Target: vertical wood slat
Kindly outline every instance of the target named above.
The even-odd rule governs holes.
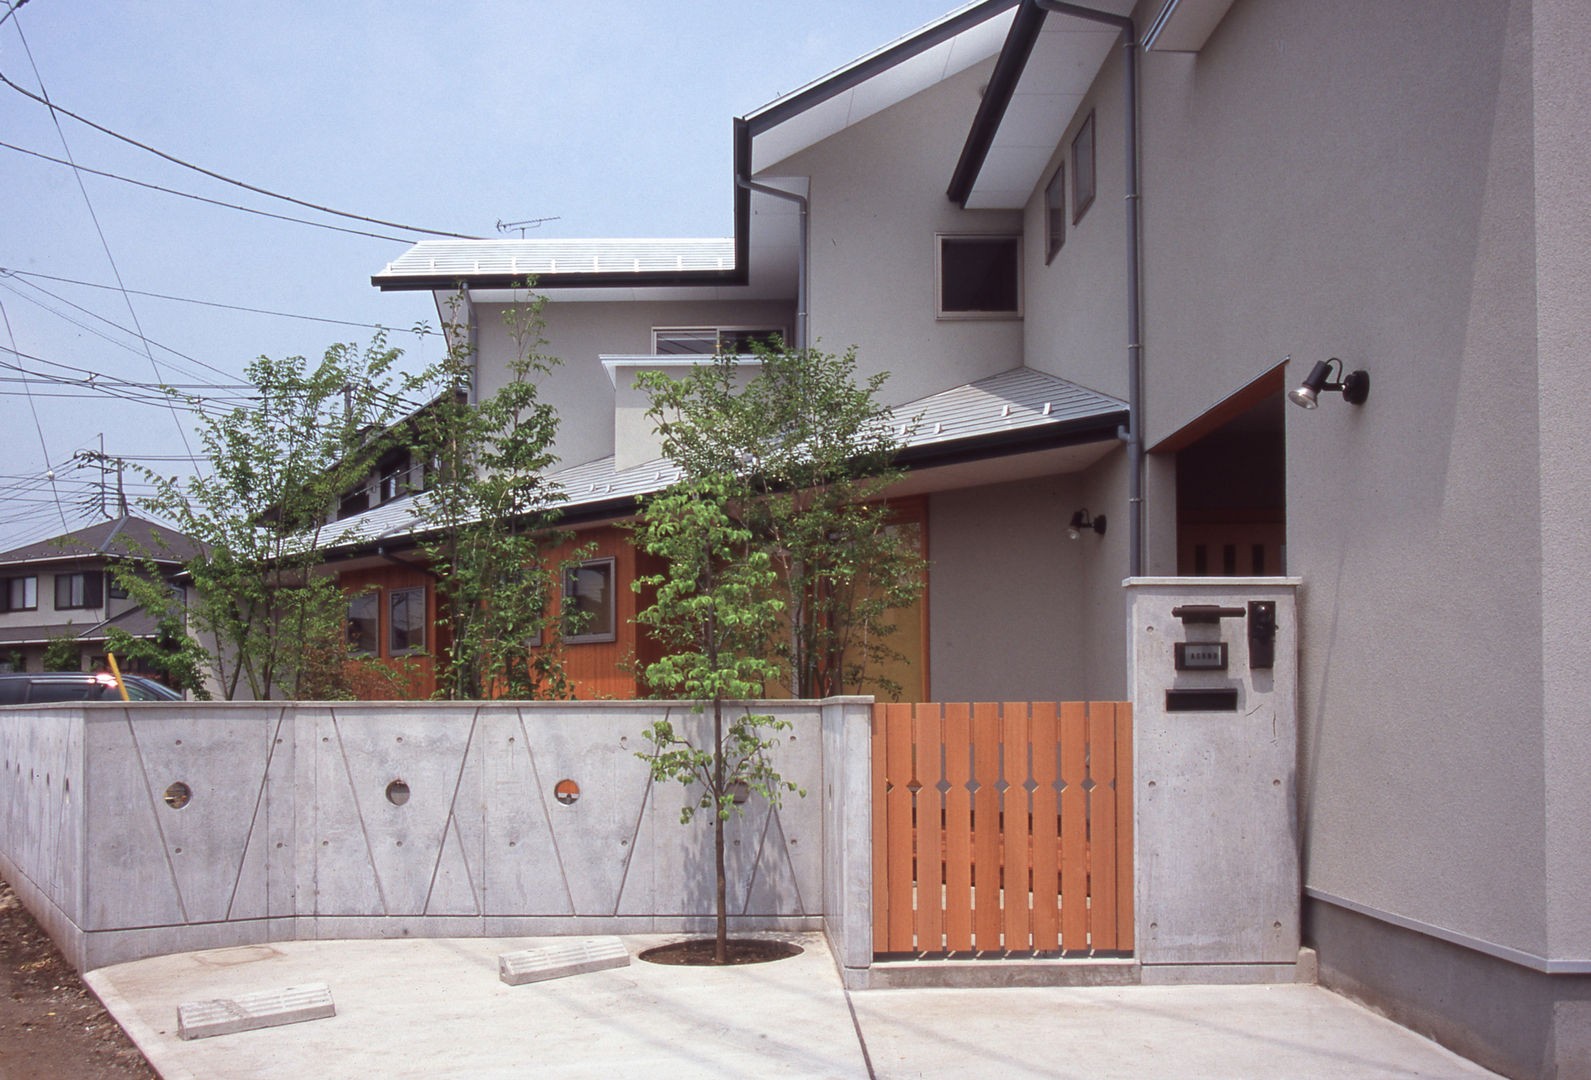
[[[1090,793],[1090,946],[1092,950],[1114,950],[1117,946],[1117,877],[1116,870],[1117,838],[1115,752],[1115,706],[1109,702],[1091,702],[1089,706],[1088,735],[1090,747],[1090,770],[1093,783]]]
[[[912,778],[911,705],[891,703],[886,705],[887,815],[886,827],[888,895],[887,932],[885,950],[891,952],[912,952],[913,911],[912,864],[913,849],[912,794],[909,785]]]
[[[1115,745],[1117,754],[1116,770],[1118,839],[1117,852],[1117,911],[1117,949],[1124,951],[1134,950],[1134,833],[1133,788],[1134,784],[1133,759],[1133,708],[1131,702],[1121,702],[1116,705]]]
[[[1087,950],[1087,801],[1085,789],[1086,719],[1084,704],[1077,702],[1066,702],[1061,705],[1060,728],[1062,793],[1061,798],[1061,949],[1069,953]]]
[[[1030,911],[1030,871],[1032,863],[1031,835],[1032,829],[1028,791],[1030,731],[1027,702],[1007,702],[1002,705],[1001,732],[1002,736],[1001,775],[1006,786],[1002,794],[1002,870],[1003,942],[1006,951],[1029,950],[1032,946],[1032,919]]]
[[[1055,703],[1039,702],[1032,705],[1030,728],[1032,751],[1032,778],[1036,786],[1032,796],[1032,845],[1033,851],[1032,946],[1035,951],[1055,951],[1059,946],[1059,844],[1056,752],[1057,742],[1057,709]]]
[[[874,945],[878,951],[915,953],[1045,951],[1131,951],[1133,947],[1132,720],[1130,703],[1017,703],[996,704],[875,705],[873,733]]]
[[[946,704],[944,712],[944,731],[946,750],[946,778],[950,786],[946,798],[946,880],[945,897],[946,949],[955,952],[971,951],[973,944],[972,902],[972,798],[967,786],[971,778],[969,755],[971,744],[971,713],[968,704]]]
[[[885,738],[885,703],[875,703],[872,710],[871,763],[872,785],[871,798],[873,906],[873,939],[875,952],[884,952],[888,938],[887,921],[889,899],[887,865],[886,760],[887,748]]]
[[[943,890],[944,855],[943,798],[938,786],[942,776],[943,725],[940,706],[936,704],[914,705],[915,780],[921,785],[916,794],[916,952],[937,953],[944,950],[944,913]]]
[[[978,951],[999,951],[1001,930],[999,797],[996,785],[998,780],[1000,725],[998,704],[991,702],[981,702],[973,704],[973,731],[974,775],[979,787],[974,795],[973,834],[974,851],[973,855],[975,944]]]

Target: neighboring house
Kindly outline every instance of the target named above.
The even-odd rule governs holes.
[[[186,587],[179,579],[182,563],[195,551],[192,542],[179,532],[135,516],[125,515],[78,530],[0,553],[0,662],[9,670],[40,671],[46,643],[67,635],[77,639],[79,649],[78,670],[91,670],[106,666],[106,633],[117,626],[134,637],[151,638],[156,634],[156,618],[135,603],[117,583],[112,568],[135,558],[147,559],[174,593],[186,602]],[[142,670],[135,662],[123,665],[128,672]]]
[[[509,347],[500,314],[528,273],[547,297],[547,351],[564,359],[541,389],[563,412],[559,444],[570,519],[602,545],[586,600],[604,605],[615,640],[589,643],[589,692],[633,693],[604,666],[624,650],[634,556],[612,525],[671,475],[646,427],[633,376],[769,330],[834,351],[856,345],[863,375],[889,370],[885,393],[901,415],[932,417],[909,437],[902,500],[919,524],[930,566],[910,697],[963,700],[1120,697],[1125,691],[1125,576],[1289,574],[1301,577],[1299,794],[1307,940],[1319,950],[1321,977],[1512,1076],[1591,1068],[1591,542],[1591,440],[1578,404],[1591,396],[1591,144],[1582,104],[1591,98],[1591,23],[1578,0],[1097,0],[1147,44],[1128,51],[1120,24],[1065,4],[978,2],[734,123],[733,239],[693,241],[436,241],[417,244],[374,277],[377,286],[459,296],[479,350],[480,394],[502,384]],[[375,633],[393,645],[414,645],[415,605],[435,603],[425,576],[386,561],[403,546],[405,495],[350,519],[365,540],[341,552],[346,579],[380,587]],[[1330,357],[1373,377],[1366,403],[1327,390],[1317,411],[1288,408],[1283,391]],[[1085,509],[1109,527],[1068,540],[1068,525]]]

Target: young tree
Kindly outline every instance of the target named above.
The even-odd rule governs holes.
[[[782,605],[774,592],[775,574],[767,553],[758,548],[751,533],[736,521],[730,507],[747,495],[745,488],[730,474],[689,479],[648,500],[633,531],[638,548],[665,561],[667,572],[637,578],[635,589],[656,588],[655,601],[636,617],[663,646],[664,656],[644,668],[644,680],[660,695],[691,699],[698,714],[712,707],[710,743],[662,718],[643,732],[654,748],[648,759],[654,781],[675,780],[701,793],[682,809],[682,823],[689,823],[698,809],[712,811],[714,834],[716,935],[715,962],[727,963],[727,890],[724,829],[741,787],[757,791],[777,807],[783,792],[797,789],[778,774],[767,757],[774,735],[789,724],[736,705],[726,723],[726,703],[760,696],[764,683],[775,674],[774,665],[763,656],[763,644],[775,630]]]
[[[43,653],[41,671],[79,671],[82,665],[80,647],[77,637],[69,632],[50,637],[46,642]]]
[[[133,636],[120,627],[109,627],[106,632],[105,651],[117,657],[119,665],[133,659],[164,678],[169,685],[180,692],[191,692],[198,700],[210,700],[212,696],[205,683],[205,671],[212,657],[187,633],[182,601],[162,579],[153,563],[141,558],[116,564],[112,571],[119,586],[125,590],[130,600],[156,620],[156,632],[152,638]]]
[[[915,537],[892,524],[882,493],[902,475],[893,462],[901,444],[888,410],[875,401],[886,375],[856,383],[854,349],[838,355],[774,345],[753,345],[760,366],[748,377],[734,357],[721,357],[676,380],[653,372],[644,377],[667,453],[688,476],[733,475],[746,492],[730,509],[777,570],[786,611],[784,630],[767,642],[795,696],[819,697],[876,686],[894,694],[900,690],[879,672],[880,663],[903,658],[890,645],[893,612],[911,606],[921,594],[923,563]]]
[[[257,700],[285,691],[297,695],[300,678],[314,658],[312,627],[343,618],[345,601],[333,578],[314,574],[324,547],[342,535],[330,522],[341,494],[363,482],[401,405],[392,391],[392,369],[401,355],[379,336],[362,352],[355,344],[334,344],[313,367],[301,357],[255,360],[246,370],[258,403],[216,414],[194,403],[209,471],[183,480],[150,474],[157,493],[143,503],[197,543],[200,551],[184,563],[198,593],[190,618],[197,630],[216,644],[210,662],[224,697],[231,700],[244,691]]]
[[[553,618],[553,583],[564,567],[551,564],[551,551],[563,538],[553,529],[560,493],[543,478],[556,459],[551,449],[559,421],[552,405],[540,399],[537,382],[560,361],[543,353],[541,298],[527,306],[507,309],[504,316],[515,350],[505,385],[479,403],[469,400],[475,357],[455,316],[446,329],[452,346],[440,366],[425,378],[436,396],[409,424],[410,451],[431,468],[425,496],[417,501],[418,530],[428,535],[419,552],[437,579],[438,609],[446,645],[436,656],[438,693],[446,698],[469,699],[497,693],[513,697],[570,697],[573,689],[562,667],[561,635],[567,620]]]

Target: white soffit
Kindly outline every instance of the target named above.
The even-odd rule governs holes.
[[[999,54],[1017,9],[1013,7],[1000,12],[958,34],[871,76],[860,84],[821,101],[755,136],[752,151],[752,171],[754,175],[809,147],[980,62]],[[789,99],[815,88],[899,44],[895,42],[749,114],[748,121]],[[903,42],[931,30],[935,23],[899,40]]]
[[[964,205],[968,209],[1022,209],[1042,179],[1042,175],[1104,62],[1119,43],[1120,31],[1107,25],[1052,12],[1048,13],[976,180]],[[1132,0],[1106,0],[1089,5],[1118,14],[1130,13]]]
[[[1166,0],[1165,4],[1150,26],[1144,37],[1145,48],[1156,51],[1197,53],[1232,5],[1233,0]]]

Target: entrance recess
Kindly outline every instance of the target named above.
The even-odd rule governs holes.
[[[1009,702],[968,704],[876,704],[873,721],[874,947],[879,954],[935,957],[981,955],[1123,955],[1133,950],[1132,708],[1129,702]]]

